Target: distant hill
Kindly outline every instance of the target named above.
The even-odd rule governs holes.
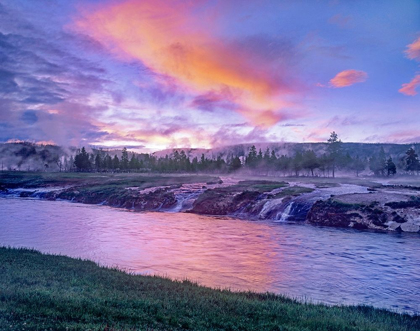
[[[13,143],[0,143],[0,170],[43,171],[59,171],[61,166],[63,170],[68,163],[71,157],[75,155],[77,147],[63,147],[55,145],[45,145],[28,142],[15,142]],[[209,149],[196,149],[186,148],[168,149],[152,153],[153,156],[160,157],[171,156],[175,150],[179,151],[184,150],[187,155],[191,160],[195,157],[200,158],[203,153],[207,159],[216,159],[219,155],[225,160],[233,156],[246,156],[252,145],[256,146],[257,150],[261,149],[263,153],[268,148],[275,151],[277,156],[285,155],[291,156],[298,150],[313,150],[318,156],[326,152],[327,143],[292,143],[284,142],[282,143],[268,143],[240,144]],[[343,149],[344,153],[348,153],[353,157],[367,158],[379,152],[380,148],[383,147],[386,154],[391,156],[395,159],[400,159],[410,147],[414,147],[416,151],[420,154],[420,144],[383,144],[377,143],[373,144],[359,143],[343,143]],[[121,150],[108,150],[101,152],[121,157]],[[92,153],[96,153],[100,150],[93,148],[87,148],[88,152]]]

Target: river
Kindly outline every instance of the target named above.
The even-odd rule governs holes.
[[[51,201],[10,197],[0,199],[0,245],[5,246],[33,248],[45,252],[93,260],[102,265],[116,267],[135,273],[160,275],[176,279],[189,279],[208,286],[238,290],[269,291],[308,301],[332,304],[366,304],[401,312],[420,314],[420,238],[418,234],[364,232],[348,229],[321,228],[297,223],[266,221],[248,221],[231,218],[208,217],[183,213],[140,213],[103,206],[77,204],[64,201]]]

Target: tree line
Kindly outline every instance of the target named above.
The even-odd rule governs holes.
[[[324,152],[318,155],[311,149],[305,150],[297,148],[292,155],[277,155],[275,151],[268,148],[264,151],[256,149],[255,145],[251,146],[247,155],[241,155],[231,156],[225,159],[220,156],[213,158],[208,158],[203,155],[190,159],[184,151],[175,150],[171,156],[159,157],[148,154],[129,153],[125,147],[122,151],[120,159],[116,154],[112,157],[107,153],[101,150],[88,153],[84,147],[76,152],[76,155],[69,160],[69,170],[82,171],[149,172],[175,173],[180,172],[210,172],[227,173],[241,170],[246,172],[264,174],[279,173],[285,176],[330,176],[335,177],[337,171],[353,173],[357,176],[362,172],[369,170],[377,176],[391,176],[397,173],[420,174],[420,165],[419,158],[414,148],[409,148],[403,157],[399,157],[395,162],[391,155],[386,154],[383,148],[369,157],[362,157],[343,152],[342,143],[337,134],[332,132],[327,142],[327,147]]]

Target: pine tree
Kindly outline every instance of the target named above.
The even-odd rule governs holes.
[[[115,170],[120,168],[120,161],[117,155],[115,155],[112,161],[112,169]]]
[[[352,165],[352,169],[356,172],[356,176],[358,177],[360,172],[364,170],[365,170],[365,164],[362,159],[360,159],[358,155],[357,155],[355,159],[353,161]]]
[[[97,170],[98,172],[102,166],[102,161],[99,153],[97,153],[95,159],[95,167]]]
[[[308,150],[303,153],[302,160],[302,164],[303,168],[308,169],[311,171],[311,175],[314,176],[314,169],[318,168],[319,167],[319,163],[316,155],[314,151],[312,150]]]
[[[120,167],[125,170],[128,169],[129,163],[129,161],[127,149],[125,146],[122,151],[122,155],[120,163]]]
[[[420,170],[420,164],[417,153],[415,151],[413,148],[410,148],[406,153],[406,159],[405,157],[406,165],[406,171],[411,172],[419,172]]]
[[[230,160],[229,166],[229,170],[232,171],[236,171],[241,168],[242,165],[241,162],[240,158],[237,155]]]
[[[85,147],[82,147],[80,153],[77,153],[74,160],[74,163],[78,171],[85,171],[90,169],[91,167],[91,165],[89,153],[86,152]]]
[[[391,157],[390,156],[386,163],[387,175],[389,176],[391,175],[395,175],[397,171],[396,168],[396,166],[393,161]]]
[[[335,176],[335,171],[337,163],[338,160],[341,154],[342,142],[338,138],[338,134],[333,131],[330,136],[328,140],[328,147],[329,157],[331,161],[333,174],[333,179]]]
[[[302,169],[303,163],[303,156],[302,152],[296,150],[295,155],[292,161],[293,172],[294,170],[296,177],[300,176],[299,175],[300,170]]]
[[[249,152],[247,157],[246,160],[246,165],[251,168],[255,168],[257,165],[257,151],[255,145],[252,145]]]

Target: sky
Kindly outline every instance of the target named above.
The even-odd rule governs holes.
[[[279,142],[325,142],[334,130],[344,142],[379,142],[408,143],[420,141],[420,1],[330,0],[323,1],[213,0],[0,0],[0,142],[21,140],[70,146],[126,147],[139,151],[152,151],[176,147],[207,148],[246,143]]]

